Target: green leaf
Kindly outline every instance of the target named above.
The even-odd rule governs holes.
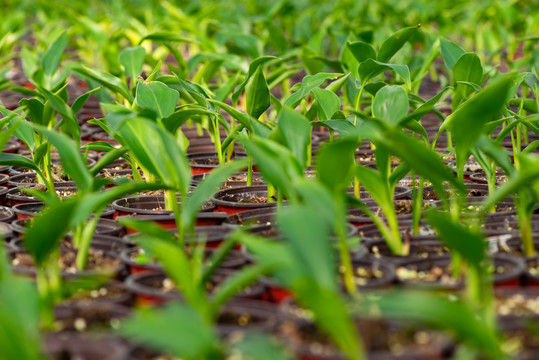
[[[442,37],[440,40],[441,49],[441,53],[445,63],[446,67],[452,70],[457,61],[465,52],[461,47],[454,43]]]
[[[62,117],[63,121],[61,126],[63,131],[70,135],[71,138],[77,141],[80,141],[80,135],[81,131],[77,121],[71,109],[63,99],[59,96],[45,89],[40,89],[46,96],[53,109],[57,111]]]
[[[184,304],[174,303],[159,309],[144,309],[136,311],[133,317],[123,322],[120,333],[138,343],[142,344],[160,352],[164,352],[187,360],[202,359],[219,359],[218,338],[209,322],[198,312],[193,308]]]
[[[372,46],[366,43],[362,42],[349,42],[345,45],[358,62],[361,63],[368,59],[376,60],[376,52]]]
[[[17,114],[13,114],[9,116],[0,120],[0,130],[3,130],[0,134],[0,149],[4,149],[6,145],[10,139],[13,134],[15,134],[18,129],[24,120],[17,116]],[[10,126],[5,130],[2,128],[6,125],[9,123]],[[11,120],[15,120],[15,122],[11,123]]]
[[[515,170],[513,163],[506,149],[492,139],[485,135],[481,135],[477,141],[476,146],[493,160],[494,160],[497,165],[501,167],[506,174],[511,175]]]
[[[108,73],[102,71],[89,68],[83,65],[72,68],[74,71],[85,77],[93,79],[114,92],[119,94],[123,96],[129,103],[133,103],[133,98],[125,84],[118,78]]]
[[[244,80],[241,84],[237,86],[232,95],[232,99],[234,106],[237,105],[238,100],[241,94],[248,82],[256,71],[266,63],[272,60],[279,59],[273,56],[263,56],[256,59],[249,65],[249,69],[247,74]]]
[[[320,180],[328,189],[334,193],[339,193],[346,189],[350,184],[352,161],[355,150],[359,144],[357,138],[335,140],[322,146],[316,157],[316,162],[317,176]]]
[[[49,141],[57,150],[60,156],[64,170],[75,182],[81,191],[89,191],[93,185],[93,178],[80,151],[80,147],[72,140],[65,135],[52,130],[36,125],[37,130],[46,136]]]
[[[485,124],[499,115],[505,103],[508,93],[518,74],[510,74],[505,76],[500,80],[475,95],[468,100],[446,119],[440,128],[439,133],[446,129],[450,129],[457,143],[456,152],[457,167],[462,168],[470,153],[472,147],[480,135]]]
[[[485,258],[486,243],[480,233],[473,232],[468,228],[459,223],[453,223],[446,214],[435,210],[425,212],[428,222],[437,229],[440,239],[453,251],[459,254],[467,261],[469,265],[479,269],[481,261]]]
[[[213,104],[224,110],[228,113],[235,119],[241,123],[247,130],[253,131],[252,123],[257,122],[248,115],[243,113],[231,106],[218,100],[210,99],[209,101]]]
[[[36,164],[26,157],[17,154],[5,153],[0,153],[0,165],[18,166],[33,170],[41,174],[41,171]]]
[[[273,141],[255,136],[251,139],[245,136],[237,138],[248,154],[252,156],[261,172],[266,180],[278,189],[282,191],[285,196],[289,196],[292,186],[293,180],[304,175],[302,168],[297,160],[287,148]]]
[[[167,187],[160,183],[134,182],[129,182],[104,190],[105,191],[78,194],[80,201],[75,210],[71,220],[70,228],[74,228],[82,223],[85,223],[90,215],[91,214],[103,209],[113,201],[121,197],[126,195],[144,191],[150,191],[163,189],[167,189]]]
[[[78,199],[73,198],[65,201],[59,201],[43,211],[31,224],[27,230],[23,239],[25,247],[35,260],[37,266],[42,266],[53,252],[58,250],[58,245],[60,240],[66,233],[69,229],[69,220],[77,203]]]
[[[28,99],[24,97],[19,103],[19,105],[25,107],[29,118],[32,123],[42,125],[44,124],[43,114],[44,106],[43,102],[37,99],[33,98]]]
[[[141,46],[137,46],[135,47],[128,47],[121,51],[118,57],[119,62],[124,68],[125,73],[134,81],[141,74],[144,61],[146,54],[145,49]]]
[[[369,80],[385,71],[391,70],[398,74],[406,84],[409,89],[411,85],[410,73],[409,69],[407,65],[398,65],[385,63],[371,59],[368,59],[359,65],[358,73],[362,84],[366,84]]]
[[[240,343],[234,343],[232,352],[233,356],[237,355],[239,359],[262,360],[292,360],[292,358],[288,356],[278,343],[271,337],[265,334],[252,334],[248,333],[244,339],[242,339]]]
[[[394,126],[398,125],[400,121],[407,115],[409,107],[408,100],[408,96],[405,90],[399,86],[386,86],[378,91],[373,101],[372,109],[373,115],[377,118],[387,121],[388,125]]]
[[[210,111],[198,105],[193,104],[188,108],[182,108],[178,111],[174,112],[173,114],[166,118],[162,119],[162,122],[169,132],[173,133],[186,122],[190,119],[195,116],[210,116],[215,117],[219,115],[218,113]]]
[[[283,136],[285,141],[285,144],[303,167],[306,168],[307,164],[307,157],[308,145],[311,140],[311,126],[308,120],[298,112],[286,106],[284,106],[280,112],[277,125]]]
[[[419,31],[420,27],[417,26],[410,27],[404,28],[398,31],[385,40],[378,51],[377,60],[381,62],[386,62],[390,60],[404,45],[408,41]]]
[[[162,82],[153,81],[147,84],[142,82],[140,82],[137,87],[136,98],[136,103],[142,108],[154,110],[158,115],[160,119],[168,117],[174,112],[177,103],[179,99],[179,93],[175,90],[170,88]]]
[[[456,82],[471,83],[480,86],[482,81],[483,74],[483,70],[480,59],[475,53],[464,53],[453,66],[453,70]],[[470,87],[464,87],[462,90],[465,97],[469,96],[475,89]]]
[[[277,221],[282,232],[291,243],[294,256],[297,260],[297,265],[301,267],[303,273],[307,275],[312,279],[322,288],[332,291],[336,291],[336,267],[335,260],[332,256],[333,252],[331,242],[329,235],[330,229],[330,225],[327,220],[318,212],[310,207],[297,205],[284,208],[277,214]]]
[[[321,121],[329,120],[335,112],[339,111],[341,103],[338,96],[334,92],[324,89],[316,88],[311,91],[315,96],[316,100],[318,104],[318,119]]]
[[[45,53],[42,59],[42,65],[46,76],[50,76],[54,74],[57,70],[59,65],[60,59],[67,45],[68,41],[68,37],[66,32],[63,32],[53,43],[48,49]]]
[[[246,86],[246,103],[247,113],[255,119],[257,119],[269,108],[270,104],[270,94],[269,89],[262,71],[262,67],[259,66],[250,80]]]
[[[175,32],[159,31],[155,31],[145,36],[139,41],[139,45],[143,43],[146,40],[150,40],[158,42],[170,41],[177,42],[186,42],[190,43],[195,41],[194,40],[180,36],[179,34]]]
[[[160,126],[148,120],[141,118],[132,118],[122,124],[118,131],[123,138],[129,150],[129,154],[135,158],[139,164],[155,175],[166,185],[176,189],[180,190],[182,194],[186,194],[191,182],[191,176],[189,163],[185,154],[178,144],[173,136]]]
[[[91,90],[81,95],[74,101],[72,106],[71,107],[72,113],[75,114],[79,112],[82,108],[88,99],[91,95],[98,92],[102,90],[101,86]]]
[[[212,304],[216,310],[236,295],[245,288],[259,279],[267,270],[265,267],[258,265],[245,266],[245,267],[226,278],[214,291],[212,295]]]
[[[294,108],[300,103],[302,99],[310,93],[313,89],[318,87],[324,83],[325,81],[339,77],[342,74],[328,73],[319,73],[315,75],[308,75],[304,77],[299,90],[295,92],[285,99],[284,105]]]

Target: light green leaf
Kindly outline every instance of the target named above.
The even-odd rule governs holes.
[[[452,70],[454,66],[457,61],[465,52],[461,47],[454,43],[442,37],[440,40],[441,49],[441,53],[445,63],[446,67]]]
[[[358,71],[361,82],[365,84],[371,79],[376,76],[379,75],[385,71],[391,70],[398,74],[405,83],[409,89],[411,85],[410,71],[407,65],[398,65],[385,63],[371,59],[367,59],[367,60],[360,64]]]
[[[154,110],[158,115],[160,119],[168,117],[173,113],[179,99],[179,93],[175,90],[170,88],[162,82],[154,81],[148,83],[140,82],[137,87],[136,98],[136,103],[142,108]]]
[[[68,41],[68,37],[66,32],[63,32],[53,43],[48,49],[45,53],[42,59],[42,65],[46,76],[51,76],[57,71],[60,59],[67,45]]]
[[[336,111],[340,110],[340,106],[341,104],[338,96],[334,92],[324,89],[316,88],[312,90],[318,104],[318,119],[321,121],[329,120]]]
[[[293,93],[288,97],[285,100],[283,104],[292,108],[294,108],[300,103],[302,99],[310,93],[313,89],[318,87],[328,80],[337,78],[342,74],[328,73],[319,73],[314,75],[308,75],[304,77],[299,90]]]
[[[141,46],[137,46],[135,47],[130,47],[126,48],[119,53],[118,59],[119,63],[124,67],[124,70],[128,76],[129,75],[132,80],[130,81],[135,81],[140,74],[141,74],[144,63],[144,59],[146,55],[145,49]]]
[[[397,126],[402,119],[407,115],[409,107],[408,96],[405,90],[399,86],[386,86],[379,90],[374,98],[372,109],[373,115],[377,118],[387,121],[388,124],[392,126]]]

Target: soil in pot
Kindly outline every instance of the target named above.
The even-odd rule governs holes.
[[[453,276],[451,265],[451,258],[448,254],[440,256],[423,259],[412,259],[402,263],[398,266],[396,271],[399,281],[406,286],[415,287],[420,287],[444,290],[455,290],[463,286],[463,282],[462,278],[458,279]],[[505,254],[495,254],[493,257],[493,264],[490,269],[493,277],[493,283],[495,287],[516,287],[520,286],[520,279],[524,271],[525,266],[523,261],[520,258]]]
[[[452,343],[450,338],[444,333],[426,329],[409,322],[400,322],[364,317],[355,319],[355,324],[368,354],[368,358],[387,359],[441,359],[450,354],[452,350]],[[300,360],[338,360],[346,358],[335,347],[330,339],[318,329],[309,317],[306,311],[296,306],[287,303],[282,309],[283,319],[278,329],[278,334]]]
[[[126,360],[129,352],[129,348],[125,341],[114,337],[109,334],[86,334],[70,332],[63,332],[61,333],[50,333],[46,335],[44,344],[45,352],[51,359],[56,360],[76,359],[93,360]]]

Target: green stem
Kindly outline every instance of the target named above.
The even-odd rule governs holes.
[[[77,267],[79,271],[84,270],[87,263],[88,255],[91,242],[96,227],[100,219],[101,211],[97,212],[92,219],[90,219],[84,228],[82,232],[82,236],[80,240],[80,246],[78,250],[76,261]]]
[[[167,190],[167,194],[169,199],[173,199],[176,201],[171,201],[171,205],[175,220],[178,231],[178,240],[182,249],[185,245],[185,232],[186,230],[181,218],[181,215],[177,199],[175,190]],[[182,194],[182,199],[184,198],[185,194]]]
[[[252,186],[253,182],[253,161],[252,156],[248,154],[248,173],[247,182],[247,186]]]
[[[364,83],[362,83],[360,89],[359,93],[356,99],[355,108],[356,111],[360,112],[361,102],[361,97],[364,87]],[[354,118],[354,126],[356,126],[357,122],[358,115],[355,115]]]

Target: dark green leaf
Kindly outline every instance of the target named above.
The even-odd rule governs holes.
[[[368,59],[359,65],[358,73],[362,83],[365,84],[371,79],[376,76],[379,75],[385,71],[391,70],[398,74],[409,88],[411,82],[409,69],[407,65],[398,65],[385,63],[377,61],[372,59]]]
[[[120,79],[108,73],[98,70],[89,68],[82,65],[73,68],[73,70],[83,76],[88,77],[98,82],[112,91],[121,95],[131,103],[133,103],[133,98],[126,86]]]
[[[300,89],[292,94],[284,100],[284,105],[294,108],[300,103],[302,99],[310,93],[313,89],[318,87],[324,83],[325,81],[339,77],[342,74],[328,73],[319,73],[315,75],[308,75],[303,78]]]
[[[285,144],[303,167],[306,168],[307,164],[307,155],[308,145],[311,140],[311,126],[308,120],[299,113],[292,109],[286,106],[284,106],[279,114],[278,123],[277,125],[283,136],[285,141]]]
[[[420,28],[419,26],[410,27],[404,28],[398,31],[385,40],[378,51],[377,60],[381,62],[386,62],[390,60],[404,45],[408,41],[412,38],[412,36],[418,32]]]
[[[366,43],[362,42],[349,42],[345,45],[350,51],[358,62],[361,63],[368,59],[372,59],[376,60],[376,52],[372,46]]]
[[[316,163],[317,175],[321,182],[332,192],[338,193],[347,188],[350,184],[351,170],[353,163],[354,152],[358,145],[358,138],[346,139],[337,140],[322,146],[316,157]]]
[[[340,101],[338,96],[334,92],[324,89],[316,88],[312,90],[312,91],[315,96],[318,106],[318,120],[323,121],[330,119],[334,113],[340,109]]]
[[[269,89],[263,74],[261,65],[259,66],[250,80],[246,86],[246,103],[247,113],[255,119],[257,119],[269,108],[270,104],[270,94]]]
[[[453,71],[453,67],[458,60],[465,52],[461,47],[454,43],[444,38],[440,38],[441,53],[443,57],[446,67]]]

